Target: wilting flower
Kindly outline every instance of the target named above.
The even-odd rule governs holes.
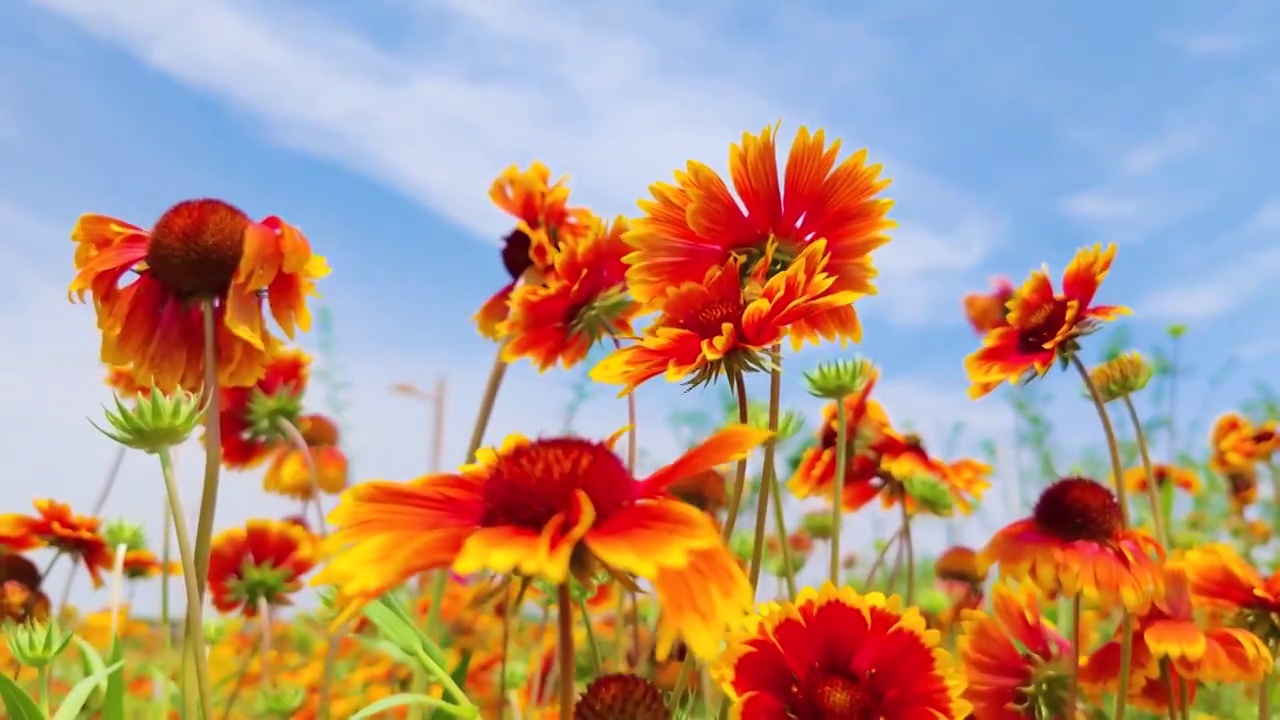
[[[1237,413],[1226,413],[1216,420],[1211,432],[1211,454],[1208,466],[1214,471],[1227,476],[1252,471],[1257,463],[1268,461],[1280,445],[1280,438],[1275,423],[1271,422],[1258,426],[1247,418]]]
[[[1016,720],[1073,716],[1067,709],[1072,672],[1070,644],[1042,614],[1034,587],[1000,583],[993,588],[992,615],[969,609],[962,614],[963,631],[958,641],[959,655],[967,683],[964,697],[973,704],[973,717],[985,720]]]
[[[520,279],[537,282],[552,269],[555,255],[562,244],[570,244],[585,235],[590,226],[591,215],[586,209],[568,207],[569,191],[564,177],[551,184],[551,172],[543,163],[534,162],[526,172],[513,165],[505,169],[492,185],[489,196],[496,206],[516,219],[516,228],[504,238],[501,254],[502,263],[511,281],[487,300],[474,317],[482,334],[492,339],[499,337],[498,325],[508,316],[508,300]]]
[[[765,720],[845,718],[935,718],[939,720],[959,720],[967,717],[972,707],[961,696],[965,684],[950,655],[938,646],[941,633],[927,629],[925,619],[916,608],[904,608],[900,598],[876,593],[861,595],[849,587],[837,589],[829,583],[820,590],[805,588],[794,602],[763,606],[760,615],[750,618],[745,630],[731,637],[729,647],[712,666],[712,676],[736,704],[735,717]]]
[[[308,383],[311,358],[300,350],[288,349],[274,353],[265,367],[262,376],[249,387],[222,387],[219,419],[221,435],[223,465],[231,469],[245,469],[257,466],[269,456],[272,450],[287,440],[280,431],[278,422],[297,423],[303,394]]]
[[[640,308],[626,293],[624,256],[629,250],[620,237],[627,228],[626,220],[619,216],[610,227],[596,222],[596,229],[589,237],[564,247],[557,253],[543,283],[529,283],[513,290],[509,303],[509,314],[497,327],[497,334],[508,339],[502,355],[509,362],[526,356],[542,372],[559,362],[566,370],[584,359],[593,345],[606,336],[623,337],[632,335],[631,321]]]
[[[72,230],[78,272],[68,291],[83,300],[86,294],[92,295],[102,336],[102,360],[112,365],[130,365],[135,375],[167,391],[179,386],[192,391],[203,385],[205,348],[201,302],[214,302],[216,359],[220,386],[249,386],[260,377],[277,342],[265,326],[262,307],[265,303],[286,337],[311,325],[305,298],[316,293],[314,283],[330,271],[323,258],[313,255],[308,240],[296,229],[274,216],[253,223],[242,211],[222,201],[205,199],[183,201],[164,212],[151,231],[102,215],[83,215]],[[132,272],[132,281],[121,287],[120,280]]]
[[[984,336],[981,348],[965,359],[965,368],[972,384],[969,393],[974,398],[985,396],[1004,382],[1017,383],[1046,373],[1054,363],[1074,351],[1078,338],[1096,330],[1100,324],[1130,312],[1125,307],[1093,304],[1096,292],[1109,271],[1115,252],[1115,245],[1109,245],[1105,250],[1100,245],[1078,251],[1064,273],[1062,292],[1056,294],[1046,268],[1034,271],[1008,302],[1008,326],[992,329]]]
[[[763,261],[747,267],[736,254],[708,272],[705,278],[676,286],[655,305],[662,312],[636,343],[613,352],[591,371],[591,378],[601,383],[624,385],[624,395],[646,381],[663,374],[668,381],[685,381],[692,385],[706,384],[723,375],[763,370],[772,367],[764,352],[807,318],[823,317],[834,308],[852,309],[850,303],[858,296],[852,291],[831,291],[836,278],[827,271],[830,256],[826,252],[826,240],[818,239],[805,246],[787,265],[786,269],[766,277],[771,264]],[[792,339],[797,342],[803,336],[792,333]],[[743,287],[743,273],[748,277]]]
[[[1194,494],[1200,491],[1200,480],[1198,476],[1193,470],[1170,464],[1157,463],[1152,466],[1152,474],[1155,480],[1157,488],[1163,488],[1170,484],[1179,489],[1189,494]],[[1148,488],[1148,477],[1145,467],[1137,466],[1124,471],[1122,478],[1126,488],[1135,492],[1146,492]]]
[[[112,552],[99,531],[101,519],[74,514],[68,505],[51,499],[38,499],[33,502],[38,515],[33,516],[11,513],[0,515],[0,547],[14,552],[49,546],[74,559],[86,568],[96,588],[102,585],[102,571],[111,569]]]
[[[1121,509],[1112,491],[1091,479],[1073,477],[1058,480],[1043,491],[1030,518],[1017,521],[999,530],[980,554],[982,565],[998,564],[1001,577],[1031,580],[1048,594],[1083,595],[1085,599],[1108,606],[1119,604],[1134,612],[1145,611],[1160,583],[1159,565],[1152,557],[1164,558],[1158,542],[1145,533],[1123,527]]]
[[[0,556],[0,623],[7,621],[21,623],[31,620],[44,621],[50,616],[50,602],[48,596],[42,590],[43,575],[30,560],[20,555],[3,553]]]
[[[291,444],[279,446],[263,477],[263,486],[265,491],[304,501],[312,499],[318,491],[328,494],[337,494],[348,485],[348,459],[339,446],[339,432],[335,423],[325,415],[313,414],[299,417],[298,429],[307,446],[306,451]],[[312,463],[316,472],[312,477]]]
[[[1280,570],[1265,578],[1229,545],[1215,543],[1188,550],[1182,558],[1192,593],[1200,602],[1222,610],[1237,613],[1242,624],[1267,642],[1272,649],[1280,648]]]
[[[1156,597],[1153,606],[1137,617],[1134,629],[1136,639],[1131,664],[1133,675],[1129,690],[1137,701],[1145,694],[1141,685],[1148,681],[1160,682],[1160,662],[1166,659],[1181,679],[1202,682],[1258,682],[1272,669],[1272,654],[1261,640],[1248,630],[1229,627],[1201,628],[1195,621],[1191,587],[1185,565],[1175,562],[1164,565],[1163,593]],[[1113,689],[1120,672],[1121,630],[1115,637],[1092,654],[1081,676],[1081,682],[1097,685],[1104,689]]]
[[[406,483],[367,482],[348,489],[329,518],[335,529],[329,536],[330,561],[312,583],[335,585],[339,623],[354,615],[365,604],[406,579],[431,569],[450,566],[465,575],[485,569],[501,574],[514,573],[560,585],[572,577],[591,578],[600,566],[615,575],[625,573],[649,579],[663,611],[658,644],[663,656],[678,633],[698,655],[709,656],[718,650],[725,624],[750,607],[752,589],[706,514],[667,495],[668,485],[678,479],[741,458],[770,435],[744,425],[723,430],[642,481],[637,481],[611,449],[621,433],[602,443],[570,436],[535,440],[513,435],[497,450],[482,450],[476,464],[462,467],[458,473],[431,475]]]
[[[317,559],[317,541],[307,530],[295,524],[271,519],[251,519],[243,526],[223,530],[212,540],[209,567],[209,589],[214,607],[225,613],[239,611],[246,617],[257,616],[259,602],[265,600],[272,607],[292,604],[290,596],[302,587],[302,577],[315,566]]]
[[[991,282],[991,292],[986,294],[980,293],[966,294],[963,299],[964,309],[969,321],[976,332],[983,335],[996,329],[1008,326],[1008,302],[1014,295],[1014,287],[1006,278],[994,278]]]
[[[714,170],[702,163],[690,161],[685,171],[675,173],[676,185],[656,183],[649,188],[653,199],[639,202],[643,214],[625,238],[637,251],[628,257],[628,282],[637,300],[646,303],[662,298],[671,288],[702,281],[737,255],[748,271],[767,256],[769,275],[785,271],[811,244],[825,240],[826,270],[833,280],[814,300],[821,302],[826,294],[853,293],[855,298],[875,293],[871,253],[890,240],[885,233],[895,224],[886,216],[893,202],[876,197],[890,182],[880,178],[881,165],[867,165],[866,151],[859,151],[836,166],[840,145],[838,140],[827,148],[824,130],[812,134],[803,126],[796,135],[780,182],[775,139],[776,128],[765,128],[758,136],[744,133],[742,143],[730,146],[730,175],[737,199]],[[823,311],[797,320],[789,327],[793,342],[860,339],[861,327],[851,301],[830,304]]]
[[[623,674],[612,674],[598,677],[590,683],[575,705],[573,711],[573,720],[669,720],[673,717],[660,690],[646,679],[635,675]]]

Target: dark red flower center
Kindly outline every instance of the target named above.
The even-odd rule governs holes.
[[[613,674],[599,677],[590,683],[582,696],[575,705],[573,713],[574,720],[669,720],[672,716],[659,689],[643,678],[634,675]]]
[[[680,326],[694,333],[701,338],[712,338],[721,335],[725,322],[736,326],[740,324],[744,308],[743,300],[740,296],[735,298],[718,298],[702,305],[694,312],[685,317],[676,319]]]
[[[634,497],[635,482],[620,458],[604,444],[580,438],[564,437],[538,440],[501,454],[491,470],[483,492],[485,508],[481,523],[485,526],[514,526],[541,531],[554,515],[571,510],[574,493],[580,490],[589,498],[599,519],[606,519]]]
[[[501,253],[503,265],[512,280],[518,280],[533,264],[530,254],[532,245],[531,239],[524,231],[516,229],[504,238]]]
[[[1055,300],[1036,309],[1022,326],[1018,339],[1018,351],[1023,354],[1035,354],[1046,351],[1045,345],[1052,342],[1058,335],[1067,321],[1069,302],[1062,300]]]
[[[1121,509],[1113,492],[1098,482],[1085,478],[1073,477],[1059,480],[1048,487],[1041,495],[1035,507],[1033,517],[1038,526],[1045,531],[1066,542],[1086,541],[1105,542],[1113,539],[1122,527]]]
[[[251,222],[248,216],[237,208],[219,200],[201,199],[181,202],[165,212],[157,222],[151,233],[146,261],[150,274],[172,292],[186,298],[211,298],[225,294],[238,268],[243,252],[244,234]]]
[[[793,707],[792,711],[799,720],[871,720],[880,718],[877,695],[867,680],[860,680],[841,674],[819,673],[812,677],[807,687],[799,689],[803,696],[798,707]]]

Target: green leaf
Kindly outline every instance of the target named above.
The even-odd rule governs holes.
[[[109,673],[106,686],[102,720],[125,720],[125,683],[123,669],[119,671]],[[122,665],[122,647],[117,637],[113,642],[109,656],[113,666]]]
[[[102,671],[80,681],[73,686],[54,715],[52,720],[75,720],[92,693],[100,683],[108,679],[110,675],[118,672],[122,666],[123,662],[117,662]]]
[[[6,674],[0,674],[0,701],[2,701],[8,716],[11,720],[46,720],[48,719],[28,693]]]
[[[423,706],[433,708],[443,712],[448,716],[463,718],[476,718],[478,712],[477,708],[464,709],[430,696],[412,693],[401,693],[384,698],[372,703],[351,717],[351,720],[362,720],[388,710],[405,706]]]
[[[451,678],[458,687],[465,689],[465,685],[470,663],[472,658],[472,654],[470,650],[464,650],[461,655],[457,664],[451,674]],[[437,708],[430,717],[430,720],[447,720],[451,713],[447,710]]]

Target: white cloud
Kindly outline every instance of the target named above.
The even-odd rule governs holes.
[[[1136,311],[1145,319],[1186,322],[1217,318],[1239,308],[1271,284],[1280,279],[1280,248],[1272,247],[1258,252],[1236,256],[1224,266],[1204,274],[1201,279],[1176,283],[1171,287],[1154,292],[1138,303]]]
[[[133,54],[149,66],[264,123],[275,142],[346,165],[382,181],[483,238],[498,238],[506,225],[482,193],[500,167],[541,157],[557,172],[571,172],[576,195],[603,214],[631,213],[650,182],[665,180],[690,157],[724,168],[728,142],[784,116],[792,133],[811,99],[830,91],[848,92],[849,72],[807,83],[802,97],[790,71],[806,70],[729,34],[706,18],[669,16],[643,4],[568,10],[552,2],[445,3],[407,14],[405,23],[428,22],[432,33],[407,49],[383,47],[330,19],[282,5],[232,3],[176,5],[157,0],[96,3],[77,0],[33,0]],[[969,195],[874,148],[872,154],[898,182],[892,190],[904,229],[893,255],[926,255],[906,243],[918,239],[927,247],[964,245],[963,256],[945,266],[899,267],[904,303],[934,294],[935,280],[974,267],[994,243],[1003,218]],[[870,115],[838,118],[840,126],[883,122]],[[880,51],[870,42],[867,66],[874,68]],[[859,54],[844,61],[863,75]]]
[[[1241,55],[1257,45],[1258,37],[1244,32],[1221,31],[1186,34],[1172,34],[1168,36],[1169,41],[1190,55],[1203,58]]]

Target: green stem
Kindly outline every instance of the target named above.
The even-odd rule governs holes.
[[[775,344],[771,350],[773,368],[771,374],[769,407],[768,412],[768,429],[772,434],[765,444],[762,474],[762,487],[759,495],[749,577],[753,590],[758,588],[766,536],[770,490],[770,483],[776,482],[774,463],[777,446],[777,433],[780,422],[781,388],[781,344]]]
[[[906,504],[907,498],[905,490],[899,499],[902,521],[902,535],[901,539],[906,561],[906,579],[905,602],[908,606],[913,605],[915,577],[915,559],[912,535],[910,526],[911,516]]]
[[[1147,493],[1151,507],[1155,536],[1162,548],[1168,549],[1168,538],[1166,520],[1163,515],[1162,503],[1160,496],[1160,489],[1157,485],[1151,457],[1143,428],[1135,406],[1130,396],[1127,394],[1123,396],[1123,401],[1134,430],[1146,478]],[[1123,479],[1117,479],[1117,484],[1123,484]]]
[[[603,662],[599,645],[592,626],[591,617],[585,599],[580,598],[578,601],[579,610],[582,616],[587,641],[590,652],[594,672],[596,676],[603,674]]]
[[[841,545],[844,485],[848,463],[848,419],[843,395],[835,400],[837,425],[835,474],[831,513],[831,521],[832,533],[830,545],[829,582],[838,587],[841,583]]]
[[[44,718],[50,717],[51,672],[48,665],[37,668],[37,672],[39,689],[39,695],[38,706]]]
[[[196,697],[189,690],[183,694],[184,718],[198,718],[201,710],[204,718],[213,719],[212,693],[203,632],[203,606],[196,580],[195,559],[172,462],[171,451],[168,447],[159,449],[158,456],[169,501],[170,515],[173,520],[187,597],[186,620],[185,624],[187,641],[183,647],[184,654],[188,654],[194,665],[197,689]]]
[[[168,685],[171,668],[173,649],[173,629],[171,613],[171,602],[170,569],[172,561],[172,548],[173,522],[170,504],[166,501],[164,506],[162,525],[164,533],[161,546],[161,568],[160,589],[161,595],[160,624],[162,629],[161,648],[161,665],[166,684],[161,693],[161,717],[168,718],[171,698]]]
[[[1071,612],[1072,616],[1071,661],[1071,674],[1067,708],[1067,716],[1076,717],[1079,689],[1079,675],[1082,650],[1082,597],[1078,594],[1072,598],[1072,607]]]
[[[327,523],[323,506],[320,500],[322,492],[319,480],[319,472],[313,451],[299,428],[291,421],[283,417],[277,419],[277,430],[288,438],[290,443],[302,456],[308,472],[311,493],[311,497],[305,501],[301,514],[305,519],[307,508],[314,502],[318,517],[318,533],[321,539],[327,539],[328,534]]]
[[[204,341],[204,392],[206,396],[205,435],[205,467],[195,539],[194,559],[195,563],[194,570],[197,593],[194,599],[195,604],[200,605],[204,602],[214,523],[218,498],[222,452],[220,421],[220,391],[216,344],[215,311],[212,300],[201,304],[203,321]]]
[[[745,457],[736,462],[735,479],[728,514],[722,533],[722,538],[727,541],[731,539],[738,519],[745,490],[748,465]],[[733,379],[738,407],[738,420],[740,424],[747,424],[749,420],[749,408],[746,391],[744,374],[739,369],[733,373]]]
[[[416,651],[415,655],[418,660],[427,671],[430,676],[439,681],[446,691],[453,697],[455,705],[461,708],[475,708],[474,704],[446,670],[435,661],[426,650],[421,648]]]
[[[793,562],[783,503],[782,489],[780,483],[775,481],[769,484],[769,489],[772,495],[771,502],[775,524],[779,538],[781,555],[783,567],[783,579],[785,583],[788,598],[794,599],[798,592],[795,578],[796,568]],[[772,474],[776,479],[776,469]]]
[[[1269,672],[1262,680],[1259,685],[1258,691],[1259,695],[1258,702],[1258,720],[1273,720],[1270,711],[1270,700],[1274,678]]]
[[[1069,357],[1072,364],[1077,370],[1096,408],[1104,433],[1112,467],[1116,496],[1121,512],[1122,523],[1125,528],[1129,528],[1129,510],[1127,502],[1127,491],[1121,479],[1123,472],[1118,442],[1112,423],[1100,393],[1090,377],[1088,370],[1076,354],[1072,353]]]

